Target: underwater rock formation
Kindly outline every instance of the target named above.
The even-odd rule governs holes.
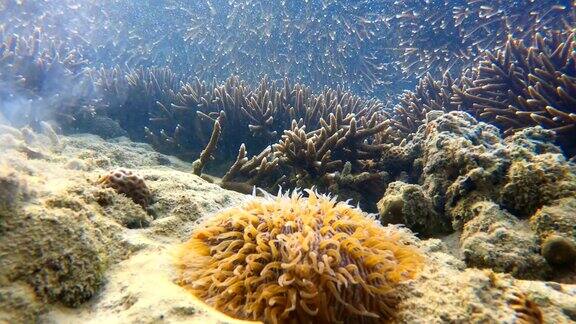
[[[180,284],[201,299],[221,311],[237,318],[270,322],[307,321],[330,322],[343,321],[380,322],[394,317],[394,288],[399,282],[416,277],[423,264],[422,254],[412,246],[415,239],[409,232],[394,226],[383,227],[368,216],[348,205],[309,191],[307,199],[295,191],[289,194],[252,200],[244,206],[226,210],[203,222],[192,234],[192,238],[181,247],[177,263],[180,270]]]
[[[77,306],[89,299],[103,283],[103,273],[107,266],[113,253],[120,254],[115,227],[98,220],[89,221],[90,209],[78,204],[57,207],[40,201],[21,202],[6,209],[6,199],[3,195],[0,212],[1,252],[3,266],[0,272],[0,281],[11,286],[19,281],[27,283],[35,291],[31,297],[38,296],[42,301],[59,302],[72,307]],[[16,174],[20,179],[24,170],[11,169],[9,179],[2,175],[2,181],[10,181]],[[54,199],[66,199],[62,197]]]
[[[531,279],[547,278],[550,274],[551,269],[539,252],[540,247],[537,243],[536,235],[523,229],[518,219],[511,214],[501,209],[494,203],[485,201],[476,203],[469,208],[476,215],[465,224],[460,239],[461,248],[464,260],[468,266],[480,268],[489,268],[495,271],[509,273],[518,278]]]
[[[42,153],[46,158],[34,160],[19,150],[22,145],[41,147],[43,142],[50,142],[44,135],[14,131],[8,134],[5,128],[0,134],[2,141],[0,164],[0,253],[3,265],[0,270],[0,302],[1,318],[10,322],[16,322],[37,317],[48,303],[61,303],[69,307],[76,307],[90,299],[100,288],[104,281],[104,272],[110,264],[121,259],[131,251],[130,246],[124,243],[119,235],[121,227],[101,216],[97,208],[84,202],[78,191],[59,193],[54,184],[63,180],[53,178],[63,173],[61,164],[52,168],[49,161],[54,157],[49,150]]]
[[[451,223],[454,231],[464,230],[460,237],[467,264],[475,266],[492,268],[499,271],[507,271],[524,278],[543,278],[552,274],[540,254],[538,235],[530,231],[526,223],[538,209],[555,203],[563,198],[576,196],[576,167],[565,159],[560,149],[553,144],[554,132],[540,128],[527,128],[503,140],[496,127],[477,121],[465,112],[455,111],[447,113],[433,111],[428,113],[426,122],[410,140],[387,152],[382,164],[387,165],[386,159],[404,160],[394,161],[395,165],[407,166],[405,180],[418,184],[419,202],[401,203],[395,222],[404,222],[416,231],[420,230],[423,222],[434,224]],[[398,183],[392,183],[381,201],[381,218],[386,222],[391,221],[388,209],[396,199]],[[407,212],[411,206],[429,205],[433,207],[433,213],[427,213],[415,222]],[[497,213],[481,213],[478,204],[494,204],[493,209],[504,210]],[[490,230],[481,224],[490,224],[502,218],[501,230],[496,229]],[[515,244],[529,250],[522,253],[508,253]],[[550,224],[552,229],[557,225]]]
[[[530,225],[538,237],[543,256],[552,264],[561,266],[576,267],[576,229],[574,226],[576,219],[576,197],[570,197],[557,200],[552,204],[545,206],[537,211],[530,220]]]
[[[515,161],[511,164],[506,176],[506,183],[501,191],[501,202],[504,207],[520,217],[524,217],[532,215],[536,210],[542,206],[547,205],[561,197],[569,197],[576,194],[576,175],[574,166],[566,163],[562,156],[555,154],[540,154],[531,159]]]
[[[441,233],[450,231],[451,227],[449,223],[445,222],[438,216],[430,199],[419,185],[411,184],[407,184],[400,181],[389,183],[383,198],[379,201],[377,205],[380,217],[380,221],[384,224],[403,224],[422,236],[437,235]]]

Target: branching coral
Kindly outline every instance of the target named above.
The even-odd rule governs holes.
[[[576,100],[576,59],[574,47],[574,33],[554,31],[543,36],[537,33],[533,39],[533,45],[529,47],[520,40],[510,38],[503,49],[493,53],[487,52],[483,60],[474,68],[470,77],[463,79],[462,89],[455,88],[456,95],[454,101],[463,110],[472,111],[482,118],[495,123],[504,128],[507,134],[526,127],[537,125],[554,130],[558,136],[558,140],[568,154],[572,154],[576,148],[573,139],[576,135],[576,111],[574,107]]]
[[[382,227],[368,216],[344,203],[336,203],[334,199],[308,191],[309,198],[304,198],[296,191],[291,194],[254,200],[241,207],[224,211],[201,224],[193,233],[191,239],[182,246],[178,259],[181,285],[213,307],[234,317],[271,322],[380,322],[393,317],[395,305],[394,288],[399,282],[416,277],[423,264],[423,257],[410,243],[414,238],[404,230],[393,226]]]
[[[389,123],[380,110],[372,110],[366,117],[366,107],[359,111],[359,118],[354,112],[344,115],[342,106],[337,105],[334,113],[329,113],[327,120],[320,116],[320,128],[309,131],[301,118],[299,123],[293,118],[291,129],[285,131],[280,140],[251,159],[247,159],[245,146],[241,147],[238,157],[227,174],[223,178],[224,182],[245,183],[245,189],[255,185],[274,191],[280,186],[285,188],[310,187],[315,185],[348,198],[371,205],[381,196],[387,175],[379,166],[377,162],[383,152],[388,146],[380,141],[386,137]],[[353,194],[364,190],[365,195]],[[374,205],[367,207],[375,209]],[[372,189],[366,191],[367,186]]]
[[[154,130],[161,129],[172,121],[174,115],[162,113],[169,107],[173,97],[180,86],[180,77],[167,68],[141,68],[125,73],[120,69],[101,69],[93,73],[93,79],[104,101],[106,115],[118,121],[121,127],[125,128],[133,139],[144,140],[146,134],[145,130],[155,126]],[[167,139],[162,142],[158,141],[157,145],[165,145],[172,144]]]
[[[272,3],[258,0],[228,1],[199,1],[196,9],[189,12],[190,22],[187,39],[201,53],[198,73],[206,77],[215,76],[221,78],[231,74],[240,74],[252,83],[263,74],[267,74],[276,79],[289,75],[298,75],[306,83],[318,89],[325,85],[333,87],[340,84],[354,90],[358,93],[389,92],[401,83],[394,79],[398,72],[395,65],[389,63],[390,51],[386,49],[391,31],[385,20],[386,5],[377,1],[352,1],[316,0],[294,3],[287,1]]]
[[[190,158],[202,156],[195,165],[197,175],[206,167],[211,172],[224,175],[219,183],[224,187],[250,193],[254,185],[274,190],[279,186],[290,187],[320,185],[336,189],[340,187],[359,188],[367,184],[382,183],[385,176],[378,167],[377,162],[388,138],[387,133],[389,122],[383,110],[384,105],[381,101],[363,99],[341,89],[325,89],[319,93],[312,92],[310,88],[301,84],[292,84],[286,79],[282,82],[274,82],[264,77],[255,89],[237,77],[232,77],[222,84],[204,82],[197,79],[189,83],[183,82],[179,90],[174,91],[176,80],[182,80],[168,71],[142,69],[129,75],[127,81],[123,81],[118,69],[108,72],[102,69],[100,83],[105,92],[109,92],[109,111],[134,120],[136,124],[145,125],[144,132],[148,140],[158,149]],[[343,170],[345,163],[351,163],[350,173],[343,177],[338,172]],[[130,101],[139,91],[145,91],[145,95]],[[122,113],[125,108],[134,107],[132,114]],[[251,159],[247,155],[247,150],[258,152]],[[130,120],[121,120],[121,125],[131,126]],[[128,97],[124,100],[121,93],[127,93]],[[238,153],[236,161],[229,159]],[[379,197],[379,192],[373,195],[376,201]],[[216,161],[209,163],[211,155]],[[131,106],[123,107],[124,102]],[[137,134],[136,139],[143,135]]]
[[[425,0],[395,1],[393,8],[395,16],[387,18],[393,29],[398,31],[397,36],[401,54],[400,60],[404,73],[421,76],[428,72],[437,77],[449,71],[458,75],[463,68],[470,66],[483,51],[501,47],[506,41],[509,35],[523,39],[528,38],[535,32],[558,28],[574,22],[573,5],[570,1],[503,1],[467,0],[459,1],[437,0],[426,1]]]
[[[418,127],[424,123],[427,113],[433,110],[446,111],[458,110],[458,106],[452,102],[453,90],[452,88],[460,83],[452,79],[449,73],[445,73],[443,77],[442,81],[437,81],[429,74],[420,80],[414,92],[410,91],[405,91],[400,98],[400,102],[395,106],[392,112],[388,113],[391,121],[398,134],[395,136],[400,140],[404,138],[408,135],[417,131]]]

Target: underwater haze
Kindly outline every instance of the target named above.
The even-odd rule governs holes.
[[[0,0],[0,323],[272,322],[276,323],[576,323],[576,1],[523,0],[194,0]]]

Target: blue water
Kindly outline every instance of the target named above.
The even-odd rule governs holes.
[[[229,0],[186,1],[182,0],[111,0],[99,1],[77,0],[3,0],[0,6],[1,40],[9,47],[10,38],[29,39],[37,35],[39,45],[36,53],[29,53],[32,62],[43,57],[42,51],[58,48],[62,57],[73,53],[79,64],[57,68],[37,77],[37,84],[24,86],[5,68],[1,73],[4,111],[15,102],[25,101],[37,95],[47,97],[57,94],[64,97],[81,96],[85,90],[69,90],[79,83],[79,75],[91,69],[118,67],[129,70],[141,67],[168,67],[184,79],[223,80],[234,74],[254,85],[266,74],[272,80],[287,77],[316,89],[341,86],[359,95],[394,101],[402,91],[413,89],[418,80],[428,73],[438,78],[447,72],[457,76],[479,59],[481,52],[501,47],[509,35],[528,38],[532,30],[545,31],[573,21],[574,8],[570,1],[490,1],[440,0],[376,1],[297,0],[293,1]],[[62,77],[72,73],[76,78]]]

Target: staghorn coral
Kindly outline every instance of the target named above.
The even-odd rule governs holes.
[[[398,73],[396,66],[390,63],[391,51],[387,48],[392,30],[388,28],[385,15],[388,6],[378,1],[359,1],[345,2],[330,0],[314,0],[296,3],[285,1],[274,3],[259,0],[227,1],[198,1],[195,10],[189,12],[190,20],[187,39],[192,47],[205,54],[199,57],[198,75],[221,78],[231,74],[239,74],[253,83],[264,73],[275,79],[290,75],[299,75],[302,81],[318,89],[327,86],[342,85],[359,93],[366,94],[379,93],[388,94],[400,87],[400,81],[395,78]]]
[[[521,39],[509,38],[502,50],[487,52],[477,66],[462,79],[462,88],[455,87],[454,104],[458,105],[459,109],[472,112],[481,118],[502,127],[507,135],[526,127],[538,125],[555,131],[560,144],[568,155],[574,154],[575,150],[573,138],[576,134],[576,116],[574,112],[574,104],[576,100],[576,84],[574,80],[576,73],[574,44],[574,33],[569,30],[556,30],[542,34],[538,33],[532,38],[533,44],[529,47]]]
[[[393,30],[397,30],[395,42],[401,50],[397,59],[402,67],[403,73],[408,77],[415,76],[420,77],[430,72],[436,78],[448,72],[457,74],[474,63],[477,57],[485,51],[503,47],[508,37],[513,36],[520,39],[527,39],[535,32],[544,32],[550,29],[561,28],[574,22],[574,4],[568,0],[559,1],[545,0],[541,1],[469,0],[458,1],[440,0],[410,0],[408,1],[396,1],[392,6],[387,20]]]
[[[85,76],[84,69],[88,63],[77,50],[60,41],[51,40],[37,28],[30,32],[18,35],[5,32],[4,28],[0,25],[0,86],[0,113],[17,126],[30,125],[37,127],[40,121],[55,120],[64,127],[73,127],[78,107],[96,105],[96,100],[90,96],[92,87]]]
[[[236,77],[231,77],[221,83],[214,82],[210,83],[197,79],[187,82],[186,78],[177,76],[169,70],[143,69],[127,74],[118,68],[113,70],[102,70],[94,76],[107,99],[108,108],[106,114],[120,121],[120,125],[130,131],[132,138],[139,139],[145,138],[160,150],[181,156],[188,159],[195,159],[211,136],[214,122],[223,111],[226,117],[220,119],[222,131],[221,140],[214,154],[216,158],[234,156],[241,144],[245,144],[249,150],[260,151],[278,140],[283,132],[291,127],[291,121],[295,120],[301,125],[305,124],[310,130],[320,128],[320,118],[328,119],[330,113],[334,113],[339,105],[343,114],[356,114],[358,119],[379,112],[384,104],[377,100],[366,100],[340,88],[334,89],[327,88],[316,94],[307,86],[298,83],[292,84],[287,78],[280,82],[270,81],[267,77],[263,77],[257,87],[251,87],[244,81]],[[124,113],[133,106],[131,115]]]
[[[120,194],[123,194],[132,199],[135,203],[140,205],[145,208],[150,204],[152,195],[145,183],[143,178],[129,170],[119,168],[112,171],[108,174],[99,178],[97,183],[106,188],[111,188],[115,190]]]
[[[224,177],[222,182],[233,182],[247,188],[256,185],[274,191],[278,186],[286,188],[307,187],[317,186],[321,188],[325,188],[345,199],[352,198],[368,208],[374,210],[374,204],[381,195],[381,189],[388,178],[387,173],[378,167],[377,161],[382,153],[388,146],[379,142],[388,137],[385,136],[389,123],[379,111],[373,111],[367,116],[356,117],[355,113],[343,114],[342,107],[337,105],[334,113],[329,113],[327,122],[320,116],[320,129],[307,131],[306,125],[293,119],[291,130],[286,130],[279,141],[252,158],[247,159],[245,146],[241,147],[236,161]]]
[[[214,82],[210,84],[199,80],[187,82],[167,70],[142,69],[129,75],[137,81],[138,87],[129,86],[129,99],[145,88],[147,95],[131,100],[124,100],[119,90],[129,82],[122,80],[122,70],[116,69],[111,71],[100,70],[100,84],[106,93],[110,90],[108,111],[120,114],[128,107],[121,106],[124,101],[132,107],[137,102],[139,108],[124,116],[145,127],[143,132],[133,128],[132,132],[141,132],[132,138],[138,139],[144,134],[156,149],[196,161],[194,172],[200,175],[203,169],[214,175],[221,175],[222,179],[211,179],[223,187],[247,193],[251,192],[254,185],[274,191],[280,186],[291,188],[316,185],[332,190],[347,198],[363,198],[356,192],[371,184],[375,191],[366,200],[375,202],[382,193],[378,190],[386,180],[385,171],[376,163],[391,137],[390,123],[383,109],[385,105],[382,101],[364,99],[340,88],[328,89],[315,93],[307,86],[297,83],[271,81],[265,76],[255,89],[237,77],[232,77],[220,84]],[[132,122],[120,120],[120,126],[131,127]],[[350,173],[342,173],[346,163],[350,163]],[[176,80],[181,80],[179,90],[174,91]],[[258,152],[253,156],[248,158],[247,151]]]
[[[202,170],[208,161],[212,156],[212,152],[216,149],[217,143],[220,137],[221,132],[221,128],[220,124],[225,115],[222,111],[218,119],[214,123],[213,131],[209,141],[205,149],[201,153],[199,158],[193,162],[192,168],[195,175],[201,176]]]
[[[291,195],[255,199],[241,207],[227,210],[204,222],[192,233],[192,238],[181,247],[177,262],[180,269],[180,284],[195,295],[221,311],[237,318],[278,322],[336,322],[380,322],[394,317],[394,286],[401,281],[416,277],[424,260],[417,250],[409,244],[414,238],[403,230],[393,226],[382,227],[368,216],[344,203],[337,203],[332,199],[309,190],[307,199],[295,191]]]
[[[452,102],[453,91],[453,87],[459,84],[459,80],[453,80],[449,73],[444,74],[442,81],[436,81],[429,72],[426,76],[420,79],[414,91],[405,91],[401,96],[398,103],[388,115],[395,130],[398,143],[409,135],[416,132],[419,126],[425,122],[426,118],[426,114],[434,110],[447,112],[449,111],[458,110],[458,106]]]
[[[160,129],[169,123],[171,115],[163,115],[161,111],[171,104],[174,95],[181,85],[182,77],[174,73],[168,68],[141,68],[127,72],[118,68],[110,69],[100,69],[92,73],[92,77],[99,93],[103,97],[105,108],[98,112],[118,122],[121,127],[127,131],[131,138],[138,140],[144,140],[147,134],[145,130],[155,125]],[[167,140],[155,142],[158,146],[174,144]]]

